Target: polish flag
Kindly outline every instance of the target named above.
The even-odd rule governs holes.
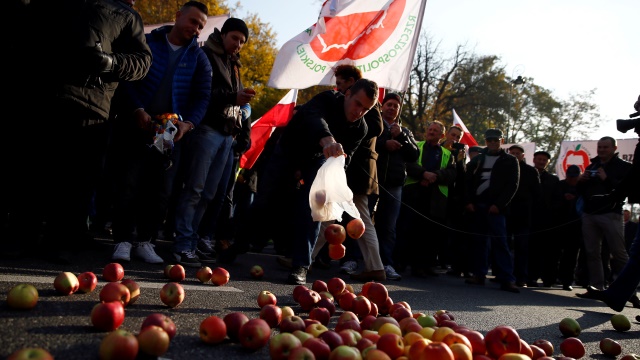
[[[251,132],[251,147],[242,156],[240,160],[240,168],[250,169],[254,164],[263,150],[267,141],[276,127],[282,127],[286,125],[293,115],[293,111],[296,104],[298,91],[297,89],[292,89],[272,108],[268,111],[260,118],[252,123]]]
[[[457,114],[454,109],[452,109],[453,119],[453,125],[457,125],[463,129],[462,139],[461,137],[460,143],[467,145],[469,147],[474,146],[478,146],[477,142],[471,134],[460,118]]]

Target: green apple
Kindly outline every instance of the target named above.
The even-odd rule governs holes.
[[[37,289],[33,285],[29,284],[20,284],[13,287],[9,292],[7,298],[7,303],[10,308],[17,309],[26,310],[31,309],[35,307],[37,303],[39,298]]]
[[[559,329],[564,337],[578,337],[581,332],[581,328],[579,324],[575,319],[571,318],[563,318],[559,324]]]
[[[615,314],[611,317],[610,321],[613,327],[616,331],[623,332],[628,331],[631,327],[630,321],[629,320],[625,315],[621,314]]]

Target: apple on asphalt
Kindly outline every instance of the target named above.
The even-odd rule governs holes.
[[[104,280],[108,282],[112,282],[121,281],[124,277],[125,273],[122,265],[118,263],[108,263],[103,269],[102,275]]]
[[[267,323],[267,322],[262,319],[256,318],[258,319],[251,319],[240,328],[239,337],[241,345],[246,348],[255,351],[265,346],[269,341],[271,334],[271,329]]]
[[[176,264],[170,268],[168,276],[170,281],[176,282],[180,282],[186,279],[186,272],[184,267],[180,264]]]
[[[196,274],[196,278],[202,283],[207,283],[211,281],[212,275],[213,273],[211,268],[207,266],[202,266],[197,270]]]
[[[223,320],[226,326],[227,330],[227,335],[231,341],[235,342],[239,342],[239,333],[240,329],[245,323],[249,321],[249,319],[247,315],[241,312],[231,312],[223,317]]]
[[[19,284],[12,287],[7,296],[7,303],[10,308],[15,309],[24,310],[28,310],[34,308],[37,304],[39,297],[38,292],[34,285],[28,284]]]
[[[96,329],[103,331],[112,331],[118,328],[124,321],[125,314],[122,302],[118,301],[114,301],[110,302],[102,302],[95,305],[92,309],[90,316],[91,322]]]
[[[10,354],[7,360],[54,360],[54,357],[48,351],[43,348],[37,347],[28,347],[22,348],[17,350]]]
[[[230,280],[230,276],[229,272],[225,269],[221,267],[217,267],[212,270],[212,276],[211,281],[214,285],[218,286],[222,286],[227,284]]]
[[[174,322],[170,317],[164,314],[160,313],[151,313],[144,319],[141,325],[141,331],[145,329],[145,328],[149,326],[154,325],[162,327],[169,336],[172,340],[176,334],[177,330],[176,324]]]
[[[585,355],[586,351],[584,345],[581,340],[576,337],[569,337],[565,339],[560,343],[560,350],[563,355],[575,359],[580,359]]]
[[[151,356],[158,357],[162,356],[168,351],[171,339],[161,326],[151,325],[142,330],[138,335],[139,350],[143,353]]]
[[[79,288],[79,283],[78,279],[76,275],[70,272],[62,272],[56,276],[53,283],[54,287],[59,294],[65,295],[69,295],[75,293]]]
[[[305,331],[306,327],[304,320],[300,316],[293,316],[283,317],[279,327],[280,332],[286,332],[293,333],[297,330]]]
[[[204,342],[208,344],[218,344],[224,341],[227,336],[227,330],[226,325],[223,319],[213,315],[207,317],[200,323],[199,332],[200,339]]]
[[[266,321],[271,328],[275,328],[279,326],[282,320],[282,310],[277,305],[271,304],[267,304],[261,308],[259,315],[259,319],[260,318]]]
[[[581,332],[581,328],[579,324],[575,319],[567,317],[562,319],[559,324],[559,329],[564,337],[575,337],[579,336]]]
[[[123,279],[120,283],[124,285],[129,289],[130,295],[130,299],[128,303],[128,305],[132,305],[133,304],[139,299],[140,295],[140,286],[137,282],[132,279]]]
[[[129,304],[130,298],[130,292],[128,288],[124,285],[118,282],[109,282],[103,286],[99,294],[100,301],[105,302],[116,301],[120,301],[125,307]]]
[[[79,283],[79,287],[78,291],[84,293],[89,293],[95,290],[97,286],[98,280],[96,274],[90,271],[85,272],[81,273],[77,276]]]
[[[610,338],[603,338],[599,343],[599,347],[603,354],[610,357],[616,357],[622,353],[622,348],[620,343]]]
[[[271,360],[288,360],[291,354],[292,350],[298,348],[302,347],[301,341],[294,335],[290,333],[278,333],[271,338],[269,342],[269,352]]]
[[[276,305],[277,303],[277,297],[271,292],[267,290],[262,290],[258,295],[257,299],[257,303],[260,308],[262,308],[267,305]]]
[[[255,279],[262,279],[264,275],[264,269],[259,265],[254,265],[250,270],[250,276]]]
[[[160,298],[163,303],[171,308],[173,308],[177,306],[183,302],[185,297],[185,292],[183,287],[179,283],[173,282],[169,282],[162,287],[160,291]]]
[[[519,353],[521,348],[520,338],[518,333],[513,327],[505,325],[499,325],[488,331],[485,336],[485,344],[488,354],[496,359],[506,353]]]
[[[123,329],[116,329],[105,336],[100,343],[99,352],[99,358],[102,360],[135,360],[138,354],[139,348],[138,338],[132,333]]]

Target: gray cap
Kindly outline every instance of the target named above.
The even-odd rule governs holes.
[[[485,139],[495,138],[496,139],[501,139],[503,138],[503,134],[502,131],[496,128],[490,128],[485,131]]]

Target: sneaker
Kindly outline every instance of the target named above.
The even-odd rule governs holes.
[[[175,260],[180,264],[184,266],[191,267],[201,267],[202,265],[199,259],[193,251],[189,250],[188,251],[176,252],[173,253]]]
[[[165,262],[161,257],[157,255],[154,249],[154,245],[149,241],[144,242],[138,242],[134,248],[134,255],[140,258],[144,261],[148,263],[157,264],[161,264]]]
[[[356,261],[350,260],[348,261],[347,261],[343,264],[342,265],[340,269],[340,273],[347,274],[351,274],[355,273],[358,267],[358,265]]]
[[[196,249],[195,253],[201,263],[206,264],[211,264],[216,263],[215,253],[211,254],[203,253],[200,249]]]
[[[386,277],[386,279],[391,280],[401,280],[402,278],[402,276],[396,272],[394,268],[390,265],[386,265],[384,268]]]
[[[214,254],[215,252],[212,242],[208,237],[200,238],[197,244],[197,250],[201,252],[201,253],[210,254]]]
[[[130,257],[131,253],[132,245],[130,242],[120,242],[115,245],[114,251],[112,255],[112,260],[119,261],[117,260],[124,261],[130,261]]]
[[[288,277],[288,282],[293,285],[305,285],[306,281],[307,269],[303,267],[297,267],[292,270]]]

